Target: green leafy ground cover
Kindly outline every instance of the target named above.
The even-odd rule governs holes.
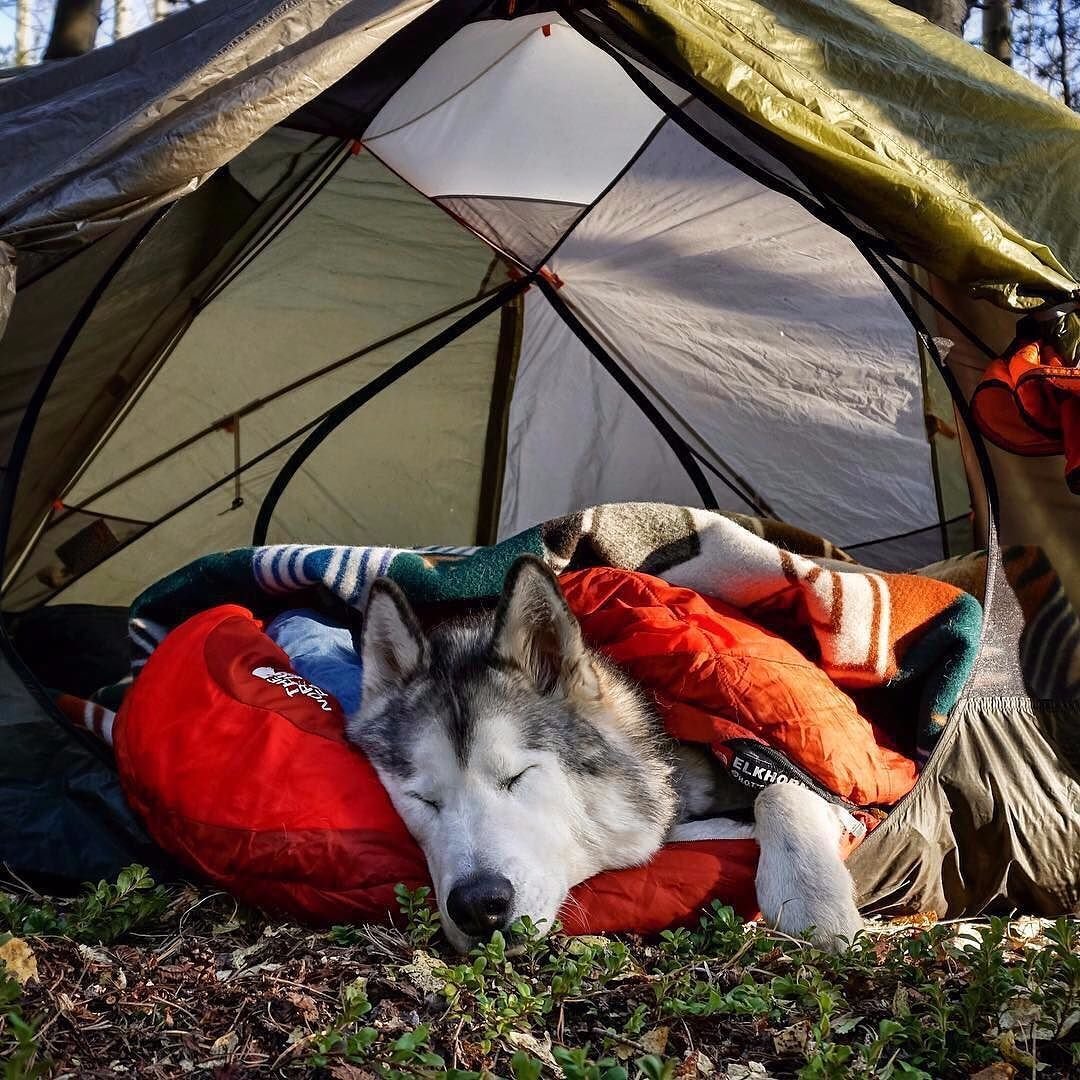
[[[399,891],[403,928],[339,927],[320,933],[239,909],[224,895],[157,886],[135,866],[68,901],[49,900],[14,885],[0,897],[0,1053],[5,1080],[45,1077],[301,1077],[370,1080],[422,1077],[598,1080],[902,1078],[1080,1077],[1080,921],[1032,919],[935,924],[927,920],[872,926],[845,956],[833,957],[743,922],[719,904],[702,915],[698,925],[653,939],[539,936],[527,925],[462,959],[442,944],[425,896]]]

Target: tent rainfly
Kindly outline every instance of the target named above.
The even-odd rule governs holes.
[[[1017,459],[984,444],[966,422],[971,388],[1024,312],[1071,329],[1080,273],[1080,119],[1004,66],[885,0],[605,0],[548,7],[540,0],[207,0],[106,49],[0,80],[0,402],[0,580],[7,619],[88,604],[103,618],[171,569],[206,552],[270,540],[474,546],[597,502],[658,500],[781,519],[831,538],[873,567],[914,568],[986,547],[983,638],[975,671],[917,787],[851,858],[868,911],[922,903],[953,915],[1001,905],[1066,912],[1080,905],[1080,666],[1067,656],[1049,682],[1031,674],[1032,633],[1003,567],[1003,544],[1040,544],[1075,602],[1080,596],[1077,502],[1060,481],[1060,462]],[[0,655],[0,861],[53,881],[98,878],[151,853],[108,761],[55,718],[51,702],[5,632]]]

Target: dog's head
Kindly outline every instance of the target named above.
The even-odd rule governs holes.
[[[425,853],[448,939],[462,950],[524,916],[549,929],[573,886],[601,871],[645,862],[662,844],[676,811],[670,763],[657,746],[654,722],[633,685],[583,643],[580,628],[549,569],[539,559],[524,555],[511,568],[495,615],[449,622],[425,636],[401,591],[386,579],[374,583],[356,646],[362,661],[362,703],[348,723],[348,736],[373,762],[399,813]]]

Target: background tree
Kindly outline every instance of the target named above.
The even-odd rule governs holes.
[[[1011,23],[1012,25],[1012,0],[984,0],[982,7],[982,17],[981,24],[983,49],[1007,65],[1012,65]]]
[[[102,0],[56,0],[51,31],[43,56],[45,60],[70,58],[88,52],[94,47],[101,20]]]
[[[1013,49],[1016,66],[1074,110],[1080,108],[1080,0],[1015,0],[1013,7]]]
[[[898,5],[913,11],[939,26],[957,35],[962,34],[973,4],[965,0],[894,0]]]

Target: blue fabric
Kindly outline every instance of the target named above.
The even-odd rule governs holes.
[[[361,663],[353,647],[350,631],[330,622],[312,610],[295,608],[278,615],[266,628],[267,635],[288,655],[294,669],[301,677],[333,695],[348,715],[359,707],[361,685]]]

